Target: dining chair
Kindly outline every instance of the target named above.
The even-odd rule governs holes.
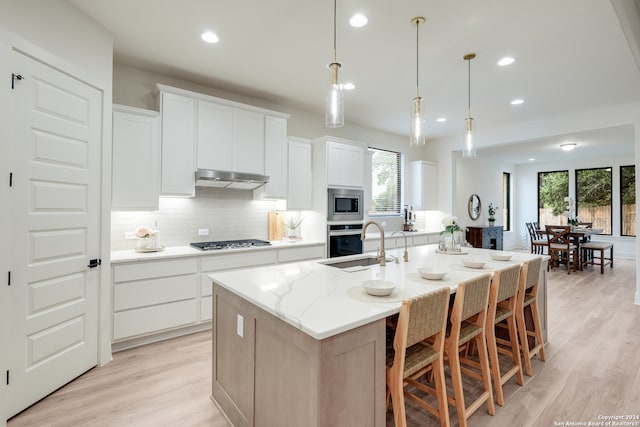
[[[544,248],[548,246],[547,239],[542,237],[538,232],[538,228],[537,223],[531,222],[527,222],[529,223],[525,223],[529,234],[531,247],[531,253],[540,254],[544,254]]]
[[[450,326],[445,339],[444,348],[445,355],[451,374],[454,396],[447,396],[448,402],[456,407],[459,425],[463,427],[467,426],[467,420],[482,404],[486,402],[488,414],[493,415],[495,411],[491,382],[491,377],[488,358],[485,331],[485,326],[491,275],[485,274],[459,283],[453,305],[449,317]],[[463,373],[472,378],[482,382],[484,390],[469,406],[465,405],[464,392],[462,378]],[[477,349],[479,357],[479,362],[466,357],[467,344],[473,341]]]
[[[406,426],[405,396],[427,411],[440,419],[441,426],[450,426],[446,389],[443,356],[443,351],[450,291],[447,286],[432,292],[403,301],[397,321],[393,338],[387,344],[386,368],[387,400],[391,398],[396,427]],[[437,400],[437,407],[405,388],[406,383],[435,396]],[[433,373],[434,387],[430,386],[423,381],[428,370]]]
[[[537,353],[541,360],[545,360],[545,352],[539,315],[537,302],[540,271],[542,263],[542,257],[539,257],[523,263],[519,277],[515,311],[516,311],[516,325],[518,332],[520,349],[523,355],[525,366],[525,371],[528,376],[532,376],[532,369],[531,360]],[[528,306],[531,316],[531,321],[528,329],[526,321],[525,311]]]
[[[517,376],[517,383],[522,386],[525,382],[521,365],[516,322],[516,312],[517,294],[521,268],[520,264],[515,264],[503,269],[495,271],[490,287],[486,326],[486,336],[491,372],[496,398],[496,404],[504,406],[503,386],[512,376]],[[509,370],[501,374],[499,354],[510,356],[514,365]],[[509,340],[496,338],[496,327],[506,328]]]
[[[549,266],[556,267],[565,262],[567,266],[567,273],[570,274],[572,268],[577,272],[579,260],[578,246],[572,243],[570,235],[571,230],[571,226],[546,225],[546,230],[548,241],[548,250],[551,258]]]

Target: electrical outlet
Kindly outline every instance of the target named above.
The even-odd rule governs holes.
[[[386,222],[384,221],[382,221],[381,224],[382,227],[386,226]]]
[[[207,228],[203,228],[205,229],[198,229],[198,235],[201,236],[208,236],[209,234],[209,229]]]
[[[243,332],[244,328],[243,323],[243,315],[242,317],[239,313],[237,316],[237,332],[238,336],[243,337]]]
[[[125,232],[124,235],[125,240],[133,240],[137,239],[135,232]]]

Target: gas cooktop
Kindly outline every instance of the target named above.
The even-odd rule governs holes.
[[[202,242],[190,243],[191,246],[204,251],[229,249],[244,248],[263,246],[269,246],[272,244],[270,242],[261,240],[253,239],[244,239],[242,240],[212,241],[213,242]]]

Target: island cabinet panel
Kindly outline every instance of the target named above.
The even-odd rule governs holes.
[[[213,382],[212,394],[215,401],[234,426],[263,426],[286,425],[317,427],[354,426],[385,426],[385,319],[379,320],[323,340],[317,340],[282,320],[264,311],[214,283]],[[239,336],[238,315],[243,316],[244,329],[243,338]]]

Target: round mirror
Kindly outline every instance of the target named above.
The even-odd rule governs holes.
[[[481,211],[481,202],[479,196],[476,194],[472,194],[469,199],[468,204],[468,209],[469,217],[474,221],[478,219],[480,215]]]

